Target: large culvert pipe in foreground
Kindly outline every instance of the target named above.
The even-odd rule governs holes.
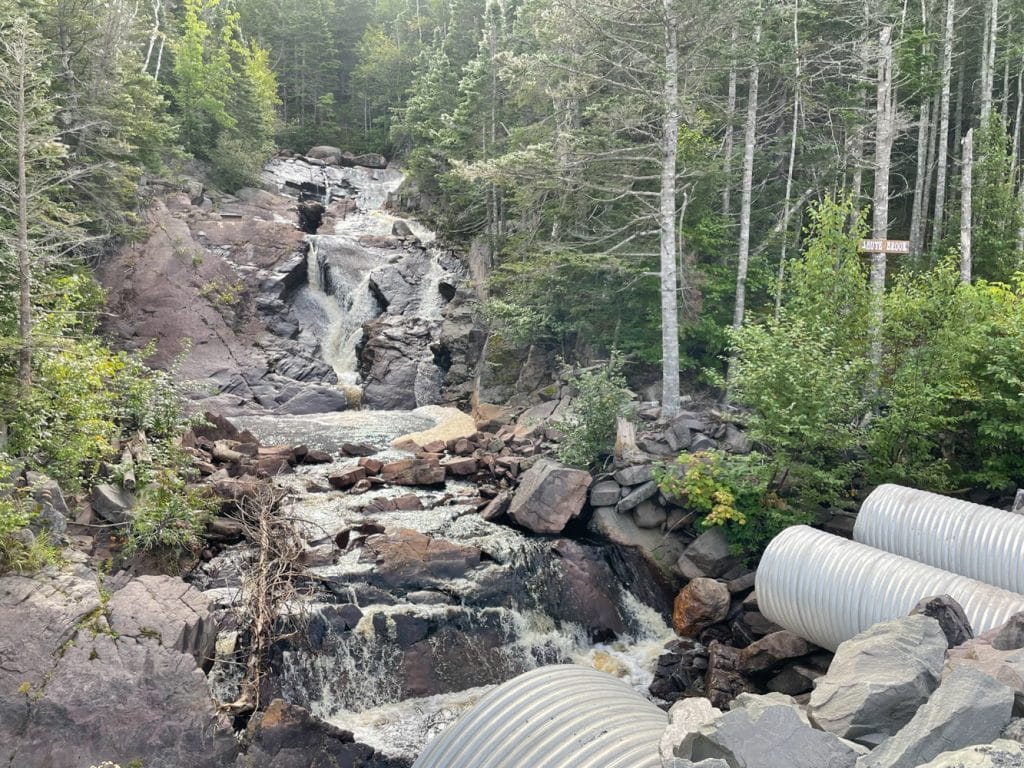
[[[835,650],[839,644],[879,622],[907,615],[923,597],[948,594],[960,603],[976,633],[999,626],[1016,613],[1024,611],[1024,596],[804,526],[793,526],[776,536],[765,551],[757,571],[755,588],[760,612],[771,621],[827,649]]]
[[[538,668],[506,682],[484,695],[474,706],[426,746],[413,768],[661,768],[658,744],[668,721],[665,713],[625,683],[605,673],[579,666],[558,665]]]
[[[885,484],[875,489],[863,503],[856,521],[853,536],[855,541],[1015,592],[1024,593],[1024,516],[989,507],[897,485]]]

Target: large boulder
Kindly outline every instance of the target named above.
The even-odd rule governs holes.
[[[725,584],[711,579],[699,578],[692,580],[678,593],[674,602],[672,619],[673,627],[678,634],[685,637],[695,637],[704,629],[725,619],[729,611],[731,596]]]
[[[351,163],[356,166],[365,167],[373,169],[385,169],[387,166],[387,159],[382,155],[378,153],[366,153],[356,156],[351,159]]]
[[[536,533],[559,533],[564,529],[569,520],[577,516],[583,508],[591,478],[586,471],[572,469],[552,460],[543,459],[536,462],[521,478],[520,483],[509,508],[509,515],[519,524]]]
[[[1014,698],[1011,689],[984,673],[971,667],[961,666],[947,674],[929,700],[921,706],[911,721],[895,735],[888,739],[858,762],[858,768],[914,768],[944,752],[995,740],[1010,721]]]
[[[836,735],[872,746],[893,735],[909,722],[919,708],[938,686],[947,647],[945,634],[936,619],[923,615],[914,615],[877,624],[840,645],[826,675],[818,679],[809,703],[810,718],[817,726]]]
[[[675,753],[684,758],[696,761],[715,758],[725,760],[731,768],[853,768],[859,753],[833,734],[816,730],[802,717],[799,708],[789,698],[773,694],[768,697],[743,695],[737,700],[735,708],[701,727],[684,741],[684,746]]]
[[[189,633],[188,628],[212,626],[201,602],[182,583],[159,579],[134,588],[123,598],[101,596],[94,574],[84,570],[40,574],[32,578],[9,576],[0,578],[0,711],[0,742],[5,760],[21,768],[80,768],[110,760],[126,765],[136,760],[150,768],[169,768],[186,765],[202,768],[221,768],[232,763],[238,750],[229,721],[217,712],[204,675],[192,654],[204,632]],[[187,605],[171,609],[174,593],[185,597]],[[174,617],[160,617],[164,610],[173,610]]]
[[[590,531],[603,537],[621,547],[636,548],[652,566],[671,580],[671,566],[677,559],[683,548],[682,540],[676,536],[664,534],[661,530],[652,528],[640,528],[632,515],[618,514],[614,507],[597,507],[593,511],[588,527]]]

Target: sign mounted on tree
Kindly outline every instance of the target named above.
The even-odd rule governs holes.
[[[878,253],[889,253],[910,254],[910,240],[864,239],[859,241],[859,249],[861,252]]]

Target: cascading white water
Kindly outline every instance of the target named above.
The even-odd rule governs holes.
[[[307,268],[310,294],[325,313],[327,320],[324,337],[320,342],[324,361],[333,368],[341,385],[358,386],[359,380],[356,346],[362,337],[362,325],[380,314],[380,308],[368,285],[373,264],[369,259],[357,257],[358,251],[350,247],[346,239],[335,236],[308,235]],[[348,258],[333,259],[331,254],[340,249],[347,251]]]

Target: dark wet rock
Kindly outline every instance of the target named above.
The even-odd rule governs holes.
[[[252,719],[247,730],[245,755],[238,758],[238,768],[354,768],[370,765],[383,767],[384,763],[376,761],[373,748],[355,742],[352,734],[314,717],[305,709],[277,698],[271,701],[267,708]]]
[[[973,638],[974,634],[969,621],[959,603],[948,595],[943,595],[921,599],[910,614],[921,614],[932,617],[938,621],[947,640],[948,647],[953,648]]]
[[[349,407],[348,396],[342,391],[331,387],[315,386],[310,386],[294,396],[290,398],[276,409],[277,413],[292,415],[302,415],[335,412],[345,410]]]

